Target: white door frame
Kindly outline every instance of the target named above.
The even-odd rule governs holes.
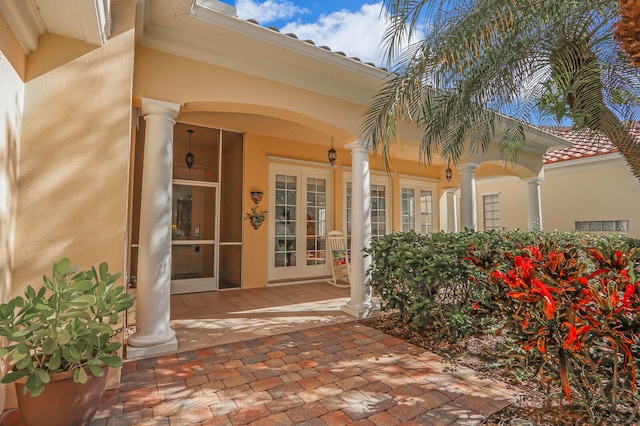
[[[174,246],[199,244],[202,245],[213,245],[214,249],[214,254],[213,277],[207,278],[200,278],[171,280],[171,294],[177,294],[218,290],[219,284],[218,264],[219,258],[219,247],[220,197],[219,184],[215,182],[198,181],[179,179],[173,179],[172,184],[197,187],[206,187],[215,189],[215,206],[213,214],[214,216],[214,224],[215,228],[213,240],[201,240],[197,239],[185,240],[172,240],[172,251]]]
[[[326,185],[326,234],[333,229],[333,173],[331,169],[276,163],[271,163],[269,169],[269,205],[270,217],[268,222],[269,228],[268,259],[269,264],[268,273],[269,282],[278,281],[305,281],[306,279],[330,276],[331,270],[328,260],[322,265],[306,265],[306,249],[306,228],[307,224],[306,211],[307,178],[316,178],[325,179]],[[275,207],[276,201],[276,174],[295,176],[297,180],[296,189],[296,265],[289,267],[275,267],[276,211]]]

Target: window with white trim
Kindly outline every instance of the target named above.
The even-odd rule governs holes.
[[[388,209],[390,193],[388,186],[381,178],[373,178],[371,184],[371,201],[370,205],[371,209],[371,237],[373,238],[385,236],[390,228],[390,221],[391,213]],[[345,217],[346,225],[346,229],[347,247],[350,247],[351,237],[352,209],[352,182],[347,179],[345,190],[345,199],[346,213]]]
[[[500,229],[499,193],[495,193],[493,194],[487,194],[483,195],[483,207],[484,229]]]
[[[434,231],[434,208],[433,195],[436,189],[435,185],[424,182],[401,180],[401,227],[402,231],[414,231],[420,233],[429,233]]]

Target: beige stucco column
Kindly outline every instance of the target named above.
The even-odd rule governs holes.
[[[174,330],[170,326],[171,243],[172,203],[173,135],[173,127],[181,105],[152,99],[142,98],[142,110],[146,124],[141,200],[138,267],[136,322],[137,332],[128,339],[127,358],[135,358],[165,353],[177,350],[177,342]]]
[[[356,140],[344,146],[352,151],[352,194],[351,199],[352,205],[351,232],[351,265],[350,301],[342,307],[343,311],[355,317],[363,317],[369,315],[374,309],[371,287],[366,284],[366,272],[369,268],[371,261],[370,257],[364,257],[363,248],[369,245],[371,238],[371,216],[370,207],[371,203],[369,159],[368,158],[369,150],[366,142]]]
[[[475,179],[475,171],[481,164],[471,162],[462,165],[459,167],[461,178],[461,204],[460,208],[461,212],[461,225],[463,229],[466,228],[477,230],[476,190]]]
[[[457,207],[455,197],[458,188],[446,188],[444,190],[446,198],[446,210],[447,232],[458,232]]]
[[[541,203],[540,184],[544,178],[540,177],[535,177],[531,178],[521,179],[528,185],[528,230],[543,230],[542,213]]]

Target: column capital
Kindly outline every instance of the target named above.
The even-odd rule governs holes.
[[[474,172],[480,165],[480,163],[472,162],[467,162],[469,163],[462,164],[458,166],[458,169],[462,172]]]
[[[141,110],[144,115],[158,115],[163,116],[168,119],[175,121],[182,105],[164,101],[148,98],[142,97],[142,106]]]
[[[521,178],[522,181],[528,184],[540,184],[544,179],[544,177],[537,176],[535,177],[525,178]]]
[[[371,148],[370,147],[369,143],[366,141],[357,139],[353,141],[346,144],[345,143],[345,148],[351,150],[353,154],[354,153],[358,152],[365,153],[369,153]]]

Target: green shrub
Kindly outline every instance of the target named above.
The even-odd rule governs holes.
[[[551,240],[503,253],[504,269],[495,264],[490,276],[495,302],[506,321],[511,338],[526,350],[533,352],[543,359],[541,370],[544,380],[557,380],[569,402],[573,400],[589,413],[593,424],[596,420],[596,413],[607,415],[621,411],[633,417],[637,394],[636,366],[638,362],[640,300],[638,296],[634,264],[640,257],[640,248],[629,249],[625,241],[606,238],[588,240],[590,247],[580,247],[569,244],[562,246]],[[484,267],[483,259],[472,255],[469,260]]]

